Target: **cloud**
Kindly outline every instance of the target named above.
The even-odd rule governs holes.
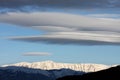
[[[120,18],[120,14],[88,14],[87,16],[91,17],[104,18],[118,18],[119,19]]]
[[[30,27],[38,30],[41,30],[49,32],[69,32],[76,31],[76,29],[64,27],[54,26],[34,26]]]
[[[58,27],[60,31],[60,26],[63,31],[63,28],[68,30],[72,29],[86,31],[105,31],[120,32],[120,19],[117,20],[113,19],[105,19],[93,18],[80,15],[69,14],[61,13],[44,12],[35,12],[33,13],[12,13],[4,14],[0,14],[0,22],[13,24],[18,25],[31,27],[35,28],[35,26],[37,26],[36,29],[40,28],[42,27],[37,27],[40,26],[47,26],[51,27],[49,29],[54,27],[55,31],[57,29],[58,31]],[[56,29],[55,28],[56,26]]]
[[[24,53],[23,56],[50,56],[51,54],[47,52],[26,52],[28,53]]]
[[[120,36],[119,36],[120,34],[115,35],[111,34],[104,33],[104,35],[101,31],[101,34],[96,33],[92,32],[94,33],[82,32],[57,32],[59,33],[55,32],[57,33],[53,33],[40,36],[32,36],[16,37],[10,37],[10,39],[15,40],[20,40],[30,42],[41,42],[53,44],[68,44],[83,45],[120,45]]]
[[[120,0],[68,0],[70,1],[66,0],[0,0],[0,7],[1,9],[5,9],[7,10],[12,9],[12,11],[17,10],[26,10],[23,8],[27,8],[25,9],[30,10],[32,8],[40,9],[43,8],[41,9],[46,8],[54,8],[69,9],[89,9],[87,8],[91,9],[89,8],[93,9],[100,8],[100,9],[105,8],[120,8]]]
[[[88,16],[77,15],[61,13],[43,12],[36,12],[32,13],[28,13],[30,14],[24,13],[14,13],[0,14],[0,22],[12,24],[30,28],[42,30],[46,31],[46,34],[41,35],[37,36],[25,36],[9,37],[9,39],[16,40],[18,40],[30,42],[40,42],[54,44],[66,44],[91,45],[120,45],[120,19],[111,19],[107,18],[105,19],[88,17]]]

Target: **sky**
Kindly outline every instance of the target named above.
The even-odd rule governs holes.
[[[9,64],[21,62],[34,62],[50,60],[57,62],[74,63],[91,63],[106,64],[111,65],[116,64],[120,64],[120,1],[118,0],[63,0],[13,0],[9,1],[1,0],[0,3],[0,65],[7,64]]]

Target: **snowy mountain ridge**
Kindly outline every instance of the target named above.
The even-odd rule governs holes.
[[[61,69],[65,68],[63,69],[69,69],[77,71],[88,72],[92,72],[99,71],[105,69],[112,67],[111,66],[100,64],[86,64],[80,63],[82,64],[77,64],[63,63],[59,63],[51,61],[44,61],[40,62],[32,62],[34,63],[23,62],[14,64],[6,65],[1,66],[3,67],[14,66],[19,67],[23,67],[36,69],[47,70],[52,70],[59,69],[57,70]]]

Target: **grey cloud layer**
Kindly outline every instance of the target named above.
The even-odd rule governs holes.
[[[81,9],[86,8],[120,8],[120,0],[0,0],[0,8],[3,8],[16,9],[27,6],[36,6],[41,8],[42,7],[57,8],[75,8],[73,9],[79,8],[77,9],[83,8]]]
[[[15,13],[1,14],[0,17],[0,22],[12,24],[19,25],[30,28],[43,30],[47,32],[47,34],[36,36],[11,37],[9,39],[15,40],[19,40],[31,42],[40,42],[56,44],[73,44],[90,45],[120,45],[120,19],[101,19],[97,18],[87,17],[81,15],[77,15],[60,13],[54,13],[44,12],[42,13],[28,13],[30,14],[24,13]]]
[[[68,30],[72,29],[87,31],[107,31],[116,32],[120,32],[120,19],[117,20],[113,19],[103,19],[95,18],[87,17],[79,15],[68,14],[60,13],[54,13],[46,12],[38,13],[40,12],[36,13],[38,12],[34,13],[15,13],[1,14],[0,17],[0,22],[8,23],[13,24],[24,26],[33,27],[34,29],[36,25],[37,27],[35,28],[44,28],[39,26],[44,26],[49,27],[47,26],[51,27],[48,29],[52,28],[56,30],[61,30],[59,29],[64,30],[64,29]],[[55,28],[56,26],[56,29]],[[63,28],[60,28],[61,27]]]
[[[55,32],[57,33],[53,33],[40,36],[35,36],[19,37],[10,37],[10,39],[15,40],[23,40],[29,42],[27,41],[32,42],[43,42],[53,44],[68,44],[83,45],[120,45],[120,36],[119,36],[120,34],[115,35],[111,34],[103,34],[93,33],[89,32],[91,33],[85,32],[57,32],[59,33]]]

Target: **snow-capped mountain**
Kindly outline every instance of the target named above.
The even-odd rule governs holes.
[[[111,66],[100,64],[82,64],[84,63],[78,64],[63,63],[59,63],[51,61],[44,61],[40,62],[32,62],[34,63],[23,62],[14,64],[4,65],[0,67],[0,80],[2,79],[9,80],[18,80],[18,78],[19,76],[20,78],[19,80],[22,80],[21,78],[23,78],[23,80],[31,80],[35,79],[36,80],[56,80],[58,78],[71,75],[80,75],[85,74],[89,72],[94,72],[109,68],[111,67]],[[9,74],[9,78],[8,76]],[[6,78],[8,79],[5,79]]]
[[[58,63],[51,61],[43,61],[41,62],[32,62],[34,63],[23,62],[14,64],[6,65],[1,66],[4,67],[10,66],[23,67],[36,69],[49,70],[60,69],[64,69],[62,68],[66,69],[69,69],[77,71],[88,72],[93,72],[105,69],[112,67],[111,66],[100,64],[77,64],[63,63]]]

